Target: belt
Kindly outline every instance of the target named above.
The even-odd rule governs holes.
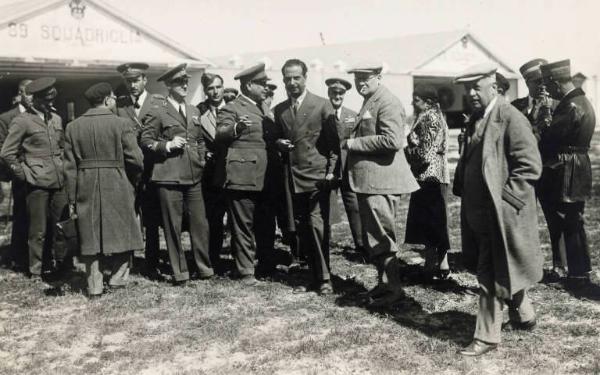
[[[123,160],[103,160],[89,159],[85,159],[80,161],[78,165],[78,169],[88,169],[109,168],[123,168]]]
[[[560,153],[586,153],[589,151],[589,147],[568,146],[567,146],[562,146],[564,147],[560,147],[558,151]]]

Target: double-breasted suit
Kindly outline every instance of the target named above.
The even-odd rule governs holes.
[[[535,137],[527,120],[520,112],[501,97],[497,97],[484,117],[468,124],[466,144],[456,169],[453,190],[455,194],[462,197],[461,210],[461,223],[463,262],[469,270],[476,272],[480,286],[480,307],[474,338],[491,344],[500,342],[501,315],[503,301],[508,301],[511,319],[521,323],[535,319],[535,313],[525,293],[526,289],[541,279],[543,259],[539,242],[535,191],[534,186],[541,173],[541,161]]]
[[[281,128],[282,138],[290,140],[294,147],[288,154],[289,169],[292,177],[285,183],[290,183],[293,194],[293,210],[301,251],[308,256],[315,283],[322,283],[330,280],[329,268],[330,208],[331,186],[324,182],[328,174],[334,174],[339,152],[339,139],[335,125],[328,120],[332,111],[329,101],[307,91],[301,103],[294,114],[291,98],[274,107],[275,122]]]
[[[0,155],[11,170],[14,179],[24,186],[28,226],[29,272],[33,275],[41,275],[43,259],[52,251],[57,260],[62,260],[66,254],[63,241],[58,241],[53,224],[67,217],[67,203],[64,188],[63,158],[64,134],[61,117],[54,113],[43,114],[32,108],[26,112],[14,118],[10,126],[8,135],[2,147]],[[45,239],[49,236],[50,240]]]
[[[208,230],[201,184],[206,149],[197,107],[183,103],[185,110],[185,118],[174,106],[169,99],[154,105],[144,120],[144,129],[141,136],[141,147],[152,153],[154,164],[150,181],[158,186],[163,225],[171,264],[176,282],[189,280],[189,273],[181,240],[182,222],[185,215],[189,220],[189,228],[195,264],[201,278],[211,277],[214,273],[210,262],[208,250]],[[187,142],[182,148],[170,150],[167,143],[177,136],[184,138]]]
[[[381,83],[378,88],[364,103],[357,117],[357,121],[350,138],[346,142],[348,153],[347,158],[348,180],[350,188],[357,193],[363,233],[363,244],[371,258],[398,251],[395,227],[395,218],[399,195],[413,192],[420,188],[411,172],[403,151],[405,139],[404,131],[405,115],[402,103]]]
[[[86,265],[86,271],[88,278],[88,291],[90,295],[102,294],[102,275],[99,264],[99,254],[111,257],[112,268],[110,285],[115,286],[124,285],[127,281],[131,251],[143,248],[143,241],[134,206],[135,188],[143,169],[143,156],[129,121],[117,116],[107,108],[91,108],[77,119],[67,125],[65,147],[65,175],[69,203],[75,205],[79,238],[81,259]]]
[[[142,224],[145,229],[145,254],[146,272],[152,272],[157,269],[159,261],[159,229],[161,221],[160,207],[158,193],[156,186],[150,183],[153,164],[151,152],[144,152],[144,170],[140,180],[136,188],[136,208],[141,210]],[[159,105],[164,102],[165,98],[157,94],[151,94],[146,91],[146,95],[141,103],[135,103],[130,95],[119,97],[117,101],[117,115],[123,118],[129,119],[134,127],[134,134],[137,142],[139,142],[143,128],[143,122],[153,106]]]
[[[585,277],[591,270],[590,258],[583,218],[585,202],[592,195],[592,170],[588,152],[596,124],[594,109],[582,89],[574,89],[561,99],[553,114],[551,125],[542,131],[539,145],[544,167],[538,187],[539,198],[548,224],[552,245],[554,264],[559,265],[561,252],[566,253],[569,277]]]
[[[231,245],[238,273],[242,276],[250,276],[254,274],[254,258],[258,258],[259,267],[266,266],[274,245],[275,219],[277,199],[282,190],[281,163],[274,143],[282,134],[276,126],[268,108],[262,103],[257,103],[242,94],[222,108],[218,114],[215,140],[224,151],[218,155],[215,182],[226,190],[228,205],[228,214],[231,218]],[[240,131],[237,124],[245,115],[252,124]]]
[[[347,149],[341,149],[338,160],[336,171],[341,180],[340,189],[342,199],[347,216],[351,232],[354,242],[356,251],[363,252],[362,229],[358,206],[358,202],[356,194],[350,187],[348,176],[347,162]],[[343,106],[337,110],[333,109],[329,117],[329,121],[336,127],[340,142],[344,141],[350,138],[356,125],[356,119],[357,113]]]

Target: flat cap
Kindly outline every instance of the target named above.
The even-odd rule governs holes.
[[[35,80],[31,82],[25,87],[27,94],[32,95],[50,100],[55,98],[57,94],[55,87],[56,79],[52,77],[43,77]]]
[[[541,58],[537,58],[529,61],[522,65],[519,69],[522,75],[525,80],[538,80],[542,78],[540,69],[540,65],[547,64],[547,60]]]
[[[85,98],[91,103],[97,103],[103,100],[113,92],[112,86],[106,82],[101,82],[93,85],[88,88],[84,93]]]
[[[234,76],[234,79],[243,82],[258,80],[263,80],[269,79],[265,72],[265,63],[259,63],[240,72]]]
[[[352,74],[359,74],[363,73],[372,74],[380,74],[383,69],[383,65],[379,63],[367,63],[363,64],[359,64],[347,71],[347,73]]]
[[[149,65],[145,63],[141,62],[132,62],[130,63],[125,63],[117,66],[116,70],[125,78],[136,78],[144,74],[149,67]]]
[[[171,81],[175,79],[182,78],[190,78],[191,76],[187,74],[186,70],[187,66],[187,64],[186,63],[182,63],[171,69],[170,69],[157,78],[157,82],[164,81]]]
[[[470,67],[465,70],[455,78],[454,83],[466,83],[470,82],[477,81],[485,77],[494,75],[497,70],[497,66],[489,61],[485,63],[478,64]]]
[[[567,79],[571,79],[570,64],[570,59],[567,59],[559,61],[550,63],[540,66],[542,76],[544,80],[552,80]]]
[[[239,93],[240,92],[237,89],[233,88],[228,87],[230,88],[225,88],[224,91],[225,94],[233,94],[237,96]]]
[[[333,88],[337,88],[342,89],[346,91],[351,89],[352,87],[351,83],[346,80],[339,78],[330,78],[325,80],[325,83],[328,87]]]

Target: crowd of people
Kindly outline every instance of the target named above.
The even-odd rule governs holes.
[[[226,223],[230,233],[235,275],[246,288],[258,284],[261,277],[277,271],[273,252],[277,225],[290,249],[290,272],[305,263],[311,275],[311,283],[294,287],[294,294],[315,291],[323,296],[334,293],[329,258],[331,193],[340,190],[356,250],[377,268],[378,285],[363,296],[368,307],[388,306],[404,297],[396,224],[399,196],[411,194],[404,241],[425,245],[425,276],[444,280],[449,274],[448,196],[451,182],[448,160],[448,129],[435,87],[417,86],[413,92],[414,121],[405,135],[406,117],[402,103],[383,83],[380,65],[357,66],[349,71],[364,102],[358,114],[343,106],[344,96],[354,85],[343,78],[327,78],[328,99],[306,90],[308,70],[303,60],[289,59],[280,70],[288,99],[272,106],[273,92],[278,88],[261,63],[236,74],[240,89],[225,88],[222,76],[205,72],[200,80],[207,99],[195,106],[186,102],[189,79],[185,63],[168,70],[157,79],[167,87],[167,97],[147,92],[146,63],[127,63],[117,68],[129,93],[118,98],[109,83],[95,83],[83,93],[92,108],[65,126],[52,107],[57,94],[54,77],[25,80],[19,86],[19,105],[0,116],[2,179],[11,180],[14,197],[11,259],[34,279],[61,279],[72,265],[71,255],[85,265],[88,298],[98,298],[104,291],[103,270],[109,270],[108,289],[126,286],[134,250],[145,249],[145,277],[164,280],[159,265],[159,230],[163,229],[174,286],[192,279],[210,279],[223,271],[222,252]],[[591,193],[591,168],[588,151],[595,126],[594,112],[583,91],[573,85],[569,59],[552,63],[537,58],[520,67],[530,95],[509,103],[504,96],[508,83],[491,63],[473,66],[455,78],[455,83],[463,85],[469,105],[452,190],[461,200],[462,259],[465,267],[476,274],[480,286],[479,309],[473,342],[460,353],[472,357],[495,349],[500,341],[503,304],[508,306],[511,325],[517,329],[533,329],[537,317],[526,290],[542,279],[543,256],[538,235],[537,200],[541,205],[551,234],[553,267],[548,276],[578,288],[590,282],[591,265],[583,218],[584,206]],[[58,235],[56,223],[75,222],[77,242]],[[190,232],[191,262],[187,259],[182,242],[182,231]]]

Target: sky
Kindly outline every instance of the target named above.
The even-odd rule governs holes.
[[[430,32],[467,29],[486,44],[492,52],[504,59],[516,69],[524,62],[535,57],[542,57],[552,61],[571,58],[573,71],[582,71],[587,75],[600,75],[600,0],[355,0],[103,0],[131,15],[144,24],[190,48],[205,57],[226,56],[248,52],[277,50],[322,44],[321,34],[326,44],[331,44]]]

